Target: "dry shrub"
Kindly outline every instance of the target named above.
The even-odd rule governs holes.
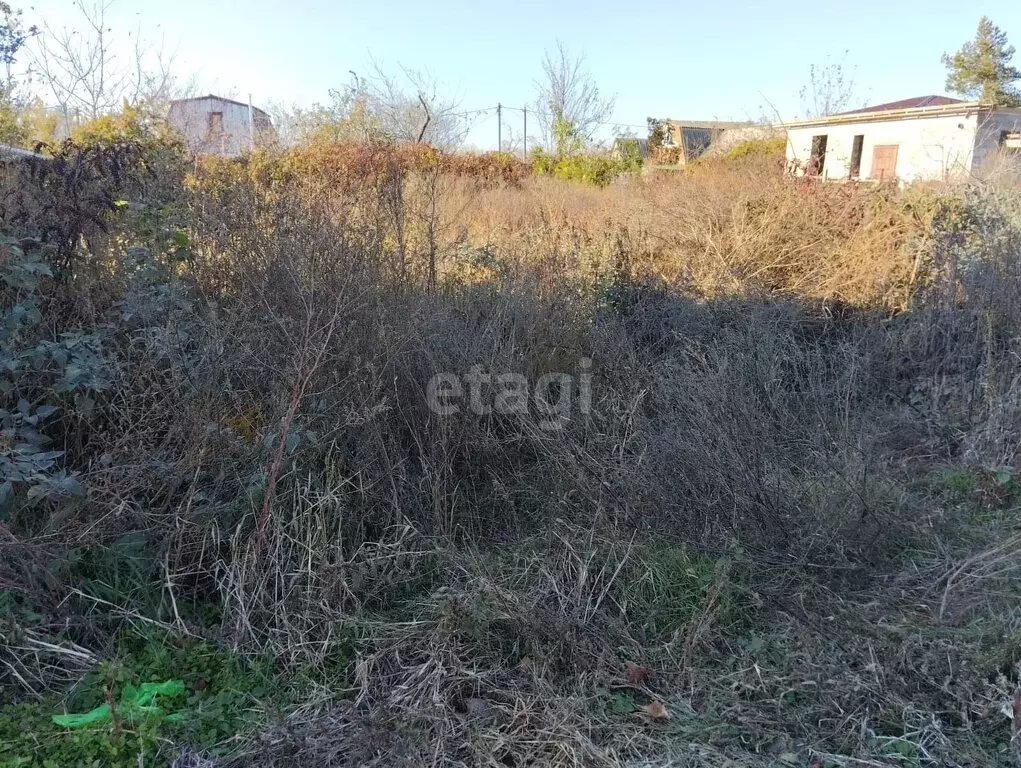
[[[19,486],[15,524],[1,528],[4,583],[55,609],[71,589],[80,597],[106,581],[73,565],[51,565],[65,551],[141,548],[146,568],[130,590],[106,596],[154,618],[188,627],[179,607],[213,599],[222,610],[222,637],[243,653],[268,654],[289,672],[310,669],[325,681],[335,665],[353,671],[351,702],[309,703],[288,729],[267,733],[266,760],[349,764],[613,765],[662,752],[666,724],[611,716],[606,701],[621,683],[623,661],[656,665],[657,678],[627,694],[639,705],[688,687],[667,704],[696,721],[694,699],[721,721],[760,722],[768,738],[818,736],[819,748],[868,754],[853,728],[870,721],[868,710],[915,704],[922,720],[948,700],[901,685],[875,683],[877,672],[843,664],[831,638],[821,630],[776,663],[761,663],[735,639],[754,621],[777,621],[794,637],[833,594],[850,627],[863,589],[879,589],[908,546],[931,539],[930,512],[902,476],[917,466],[958,460],[997,466],[1017,463],[1017,329],[1021,214],[1015,200],[994,193],[827,186],[784,179],[757,157],[660,178],[630,179],[600,191],[544,179],[506,181],[498,162],[479,174],[419,148],[321,146],[288,155],[200,163],[174,205],[172,223],[187,231],[187,259],[129,218],[112,220],[132,246],[126,259],[116,235],[88,256],[95,267],[76,270],[61,288],[44,281],[38,340],[94,332],[100,337],[105,385],[65,395],[60,418],[44,427],[81,478],[85,496],[74,504],[34,503]],[[539,413],[438,415],[425,400],[428,383],[436,373],[521,373],[530,383],[549,372],[575,373],[584,357],[594,362],[590,413],[573,411],[551,429]],[[776,715],[777,706],[801,665],[826,684],[827,701],[804,708],[816,728]],[[994,549],[942,577],[949,603],[962,585],[1014,572],[1011,552]],[[715,761],[722,751],[707,733],[711,726],[671,724],[681,759]],[[6,397],[38,404],[51,398],[49,380],[37,371],[17,377]],[[918,744],[941,750],[943,730],[918,724]],[[786,600],[789,591],[818,596],[818,608]],[[874,650],[866,642],[845,653],[858,665]],[[6,310],[24,297],[8,290]]]
[[[911,211],[898,195],[870,187],[802,184],[778,175],[770,164],[753,159],[645,180],[626,179],[603,191],[539,179],[519,190],[502,188],[484,191],[466,214],[470,239],[510,250],[526,249],[533,255],[570,248],[577,258],[566,265],[569,271],[581,256],[613,263],[614,249],[623,237],[628,267],[636,277],[682,284],[704,296],[775,292],[795,298],[815,298],[864,305],[882,304],[894,309],[903,309],[916,281],[924,275],[924,255],[931,222]]]
[[[83,521],[115,505],[127,512],[118,519],[160,529],[164,508],[189,521],[174,534],[195,548],[210,521],[229,531],[253,518],[260,529],[303,472],[319,476],[328,465],[352,484],[348,502],[358,530],[352,548],[408,523],[420,534],[485,540],[540,523],[554,508],[564,519],[637,522],[709,547],[735,537],[767,556],[814,562],[822,558],[855,568],[883,553],[875,534],[903,517],[872,469],[885,460],[890,423],[877,418],[883,391],[899,396],[926,378],[982,370],[989,387],[959,393],[970,420],[997,409],[999,451],[1010,461],[1010,342],[997,337],[1012,321],[1011,222],[1000,217],[1002,260],[979,232],[958,241],[946,217],[969,203],[922,205],[884,190],[800,185],[765,175],[752,161],[668,183],[636,182],[602,191],[549,183],[492,189],[463,217],[469,258],[486,267],[461,273],[455,243],[443,243],[443,205],[472,191],[439,175],[441,186],[419,186],[425,177],[371,173],[330,185],[289,159],[263,156],[239,164],[212,163],[195,177],[187,201],[193,256],[185,271],[168,264],[125,278],[119,306],[132,308],[125,335],[111,340],[124,373],[115,396],[84,421],[90,436],[67,434],[70,464],[88,472],[91,508],[74,512]],[[548,371],[572,372],[586,356],[595,360],[596,391],[591,414],[573,416],[556,431],[544,429],[536,415],[433,414],[422,396],[434,374],[513,371],[533,382]],[[900,317],[889,334],[880,313],[905,304],[911,294],[921,303],[912,313],[951,312],[955,326]],[[489,205],[508,200],[514,221],[537,220],[497,239]],[[946,430],[978,434],[941,400],[932,412]],[[939,262],[965,258],[972,247],[984,254],[965,272]],[[962,291],[967,311],[939,309],[940,298]],[[961,451],[959,437],[944,434],[938,451]],[[606,202],[627,197],[633,209],[608,213]],[[680,278],[672,279],[654,265],[668,262]],[[476,247],[479,223],[493,238]],[[876,306],[877,315],[841,305]],[[186,570],[189,549],[174,553]],[[436,215],[415,215],[435,203]]]

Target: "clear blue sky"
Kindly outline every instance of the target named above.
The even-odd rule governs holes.
[[[788,119],[800,113],[799,88],[808,81],[808,65],[848,57],[862,100],[873,103],[944,91],[943,51],[953,51],[973,35],[980,16],[987,15],[1021,47],[1021,3],[1016,0],[864,0],[831,4],[823,0],[658,2],[647,0],[520,0],[514,4],[460,0],[378,0],[371,2],[310,0],[231,2],[224,0],[115,0],[108,19],[114,32],[128,32],[140,24],[147,38],[164,37],[178,48],[178,69],[198,76],[201,91],[252,93],[256,104],[271,100],[304,105],[327,100],[327,90],[347,82],[350,70],[365,72],[371,56],[388,68],[398,65],[427,69],[460,96],[465,110],[503,104],[520,106],[532,99],[543,53],[558,37],[570,50],[586,53],[589,69],[603,91],[616,95],[615,123],[643,125],[647,116],[748,120],[776,111]],[[24,0],[26,22],[71,26],[78,20],[70,0]],[[469,140],[481,147],[496,146],[496,117],[490,114],[478,117]],[[520,113],[508,113],[506,121],[519,128]]]

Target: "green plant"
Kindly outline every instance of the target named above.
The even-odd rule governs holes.
[[[721,157],[725,160],[737,160],[743,158],[757,156],[774,157],[779,159],[783,158],[786,150],[787,140],[784,135],[760,139],[750,139],[739,143],[730,148]]]
[[[168,738],[186,743],[213,755],[229,752],[234,741],[253,726],[261,708],[277,711],[285,705],[288,686],[281,686],[271,659],[248,660],[205,643],[181,641],[151,632],[125,631],[119,638],[117,656],[98,665],[77,687],[71,699],[62,703],[50,696],[41,701],[12,704],[0,709],[0,766],[136,766],[141,759],[145,765],[168,765],[173,756],[164,749]],[[63,715],[67,711],[83,710],[85,714]],[[161,685],[144,681],[167,680]]]
[[[8,705],[0,709],[0,766],[8,768],[137,768],[140,762],[146,765],[168,766],[171,760],[163,752],[157,736],[157,726],[150,721],[116,728],[90,728],[75,730],[58,727],[51,721],[53,700]]]
[[[634,621],[641,624],[648,637],[668,639],[706,611],[711,611],[715,620],[730,623],[738,617],[736,585],[731,582],[727,573],[727,564],[686,548],[671,546],[665,543],[657,543],[635,552],[633,563],[622,580],[623,604],[627,605]]]
[[[615,158],[609,155],[581,154],[573,154],[558,156],[547,153],[539,147],[532,152],[532,166],[535,173],[542,175],[549,175],[561,180],[585,183],[600,187],[606,187],[619,176],[638,172],[641,168],[641,158],[632,153],[620,158]]]
[[[51,440],[41,428],[61,410],[50,401],[55,395],[104,388],[106,364],[97,335],[70,332],[62,335],[58,342],[42,338],[41,282],[52,275],[48,266],[21,246],[26,242],[37,252],[43,249],[39,243],[1,237],[0,246],[5,255],[0,267],[6,298],[0,335],[0,365],[3,371],[0,388],[8,402],[13,401],[14,407],[0,408],[0,520],[14,515],[15,493],[25,491],[24,499],[29,505],[44,501],[63,502],[82,495],[82,486],[75,476],[56,464],[65,452],[47,449]]]

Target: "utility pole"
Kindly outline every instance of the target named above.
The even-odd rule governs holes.
[[[502,152],[502,106],[499,102],[497,107],[498,127],[498,152]]]
[[[527,162],[527,114],[528,116],[527,105],[523,109],[523,159]]]

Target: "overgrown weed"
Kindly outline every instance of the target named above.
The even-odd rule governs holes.
[[[3,485],[0,518],[0,684],[13,702],[0,756],[31,765],[51,760],[172,760],[180,751],[248,764],[596,766],[607,765],[1011,764],[1013,727],[1004,713],[1017,692],[1019,395],[1021,213],[1013,196],[988,187],[961,190],[823,185],[783,178],[769,158],[752,153],[665,178],[630,179],[598,189],[524,175],[509,161],[449,167],[425,150],[322,145],[297,153],[198,163],[185,183],[168,147],[129,184],[102,170],[122,149],[89,149],[74,186],[52,180],[29,196],[10,192],[3,249]],[[435,373],[517,372],[529,380],[573,369],[583,357],[594,361],[592,409],[563,418],[554,431],[532,413],[431,412],[423,395]],[[96,705],[131,684],[183,678],[191,690],[177,708],[197,713],[192,724],[58,734],[46,713]],[[56,193],[62,206],[110,200],[114,192],[139,197],[126,206],[98,205],[97,222],[64,220],[59,243],[47,242]]]

